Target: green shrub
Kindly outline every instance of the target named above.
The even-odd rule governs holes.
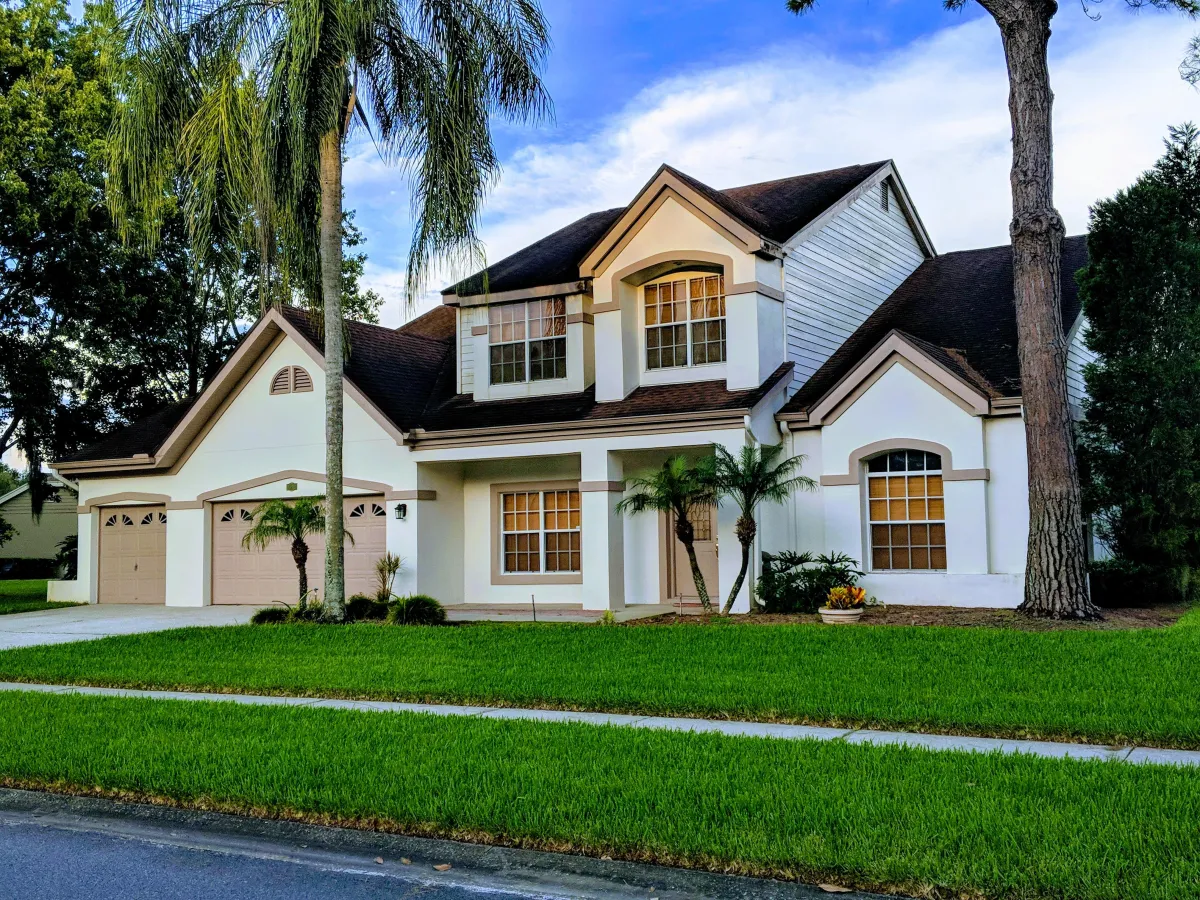
[[[396,598],[390,605],[387,620],[389,624],[412,625],[440,625],[446,623],[446,614],[443,606],[435,599],[426,595],[417,594],[405,597]]]
[[[255,611],[250,621],[253,624],[260,625],[271,624],[279,624],[289,621],[292,612],[291,608],[284,606],[272,606]]]
[[[1091,563],[1089,571],[1092,601],[1102,608],[1138,607],[1167,602],[1184,602],[1194,598],[1196,591],[1195,577],[1191,569],[1183,567],[1158,566],[1115,558]]]
[[[386,619],[389,611],[388,603],[364,594],[356,594],[346,601],[346,621],[378,621]]]
[[[838,587],[853,587],[864,576],[855,559],[840,553],[816,556],[808,552],[800,553],[785,551],[778,554],[762,552],[762,574],[758,581],[757,596],[766,613],[813,613],[826,602],[831,589]]]

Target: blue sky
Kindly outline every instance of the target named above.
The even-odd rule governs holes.
[[[1009,211],[1007,87],[998,29],[975,4],[952,14],[936,0],[826,0],[804,18],[786,12],[783,0],[543,0],[554,43],[544,78],[555,103],[555,121],[535,128],[497,124],[496,139],[505,166],[501,180],[488,199],[482,231],[489,261],[498,259],[591,211],[626,204],[662,161],[669,162],[718,188],[885,158],[894,159],[940,252],[1005,243]],[[1200,116],[1200,94],[1179,80],[1177,66],[1189,38],[1200,26],[1176,14],[1144,11],[1136,15],[1117,2],[1092,8],[1104,15],[1093,22],[1077,4],[1062,4],[1051,43],[1052,76],[1056,95],[1056,200],[1071,233],[1085,231],[1089,204],[1131,182],[1158,157],[1167,127]],[[368,281],[385,296],[384,323],[398,324],[410,315],[401,290],[408,238],[408,193],[401,175],[383,165],[362,139],[350,145],[346,199],[368,238]],[[458,273],[444,270],[415,305],[418,312],[437,302],[436,290]]]

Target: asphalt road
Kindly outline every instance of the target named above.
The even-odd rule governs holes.
[[[816,887],[576,856],[338,828],[0,788],[0,900],[169,900],[365,900],[377,898],[424,898],[442,900],[542,898],[546,900],[820,900],[829,896]],[[844,893],[845,900],[868,900],[870,895]]]
[[[464,887],[431,885],[390,873],[364,874],[355,867],[320,867],[291,860],[276,860],[226,854],[206,849],[184,848],[101,834],[61,830],[37,824],[24,823],[0,825],[0,897],[4,900],[63,900],[81,898],[92,900],[162,900],[169,897],[196,900],[377,900],[384,898],[421,898],[425,900],[480,900],[480,891]],[[496,900],[530,896],[526,894],[487,893]]]

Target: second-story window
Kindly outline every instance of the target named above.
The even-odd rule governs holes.
[[[493,385],[566,378],[566,322],[565,299],[560,297],[519,303],[490,306],[489,311],[489,328],[490,380]]]
[[[726,358],[726,334],[725,301],[723,275],[704,275],[665,280],[644,287],[646,358],[647,370],[725,362]]]

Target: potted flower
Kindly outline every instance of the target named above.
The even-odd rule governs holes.
[[[866,592],[864,588],[853,586],[839,586],[831,589],[826,603],[819,611],[822,621],[827,624],[852,624],[859,621],[863,613],[866,603]]]

